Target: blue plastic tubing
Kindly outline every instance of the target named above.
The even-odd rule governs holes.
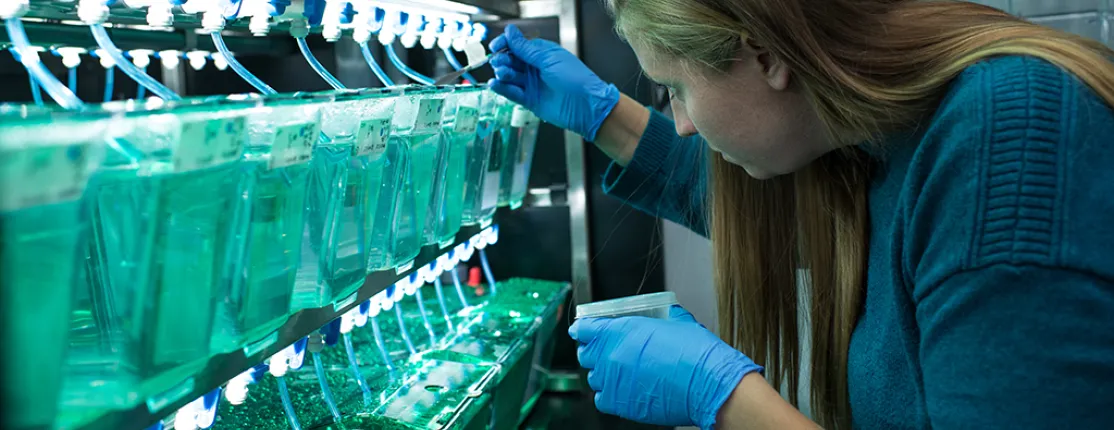
[[[84,103],[71,91],[45,68],[31,49],[24,29],[19,19],[7,19],[5,23],[9,37],[18,52],[26,52],[34,54],[33,59],[23,63],[36,84],[41,85],[54,100],[62,107],[69,110],[81,110],[85,108]],[[105,139],[105,143],[111,149],[122,154],[132,162],[143,158],[143,153],[125,141],[113,139]]]
[[[417,352],[409,335],[409,332],[405,324],[401,311],[401,307],[397,302],[394,306],[395,315],[400,329],[400,333],[405,343],[410,354],[414,356]]]
[[[76,95],[77,87],[77,72],[76,68],[69,68],[67,72],[67,88]]]
[[[390,358],[389,352],[383,339],[382,333],[377,321],[376,317],[369,317],[369,321],[371,325],[376,344],[382,356],[384,363],[390,371],[394,372],[394,366]]]
[[[105,85],[104,92],[103,101],[107,103],[113,99],[114,88],[115,74],[115,67],[110,67],[105,69],[106,71]],[[145,87],[139,86],[140,89]]]
[[[44,102],[40,86],[33,76],[29,75],[29,80],[32,97],[34,103],[38,106],[43,106]]]
[[[456,270],[450,270],[452,278],[456,291],[461,302],[464,307],[468,307],[470,306],[463,291],[463,288],[460,281],[459,276]]]
[[[141,85],[139,85],[138,87],[137,85],[137,90],[136,99],[141,99],[145,98],[147,90],[146,88]],[[146,74],[147,73],[147,69],[143,67],[142,71]]]
[[[424,300],[421,291],[421,287],[419,287],[415,293],[415,297],[422,317],[423,323],[428,333],[431,344],[436,343],[436,336],[433,327],[428,318],[424,304]]]
[[[441,310],[444,318],[448,324],[448,328],[450,332],[454,331],[453,324],[448,310],[446,304],[443,292],[443,288],[442,283],[440,277],[436,277],[434,281],[434,285]]]
[[[327,83],[335,89],[344,89],[346,88],[337,78],[327,71],[324,67],[314,56],[310,50],[304,38],[296,38],[298,46],[301,52],[314,71],[318,73]]]
[[[292,430],[302,430],[294,410],[287,385],[284,377],[276,377],[277,379],[281,402],[287,418]]]
[[[350,367],[358,385],[363,393],[365,404],[370,403],[372,396],[371,392],[364,379],[360,370],[357,358],[355,354],[350,332],[342,334],[342,336]]]
[[[490,287],[492,296],[497,294],[497,288],[496,283],[486,256],[485,250],[480,249],[478,253],[479,253],[481,262],[481,266],[486,279]]]
[[[125,58],[123,54],[114,44],[109,37],[104,27],[98,23],[90,26],[91,31],[99,46],[104,49],[122,71],[138,83],[145,87],[157,96],[165,100],[179,100],[181,97],[145,73],[132,63]]]
[[[224,57],[226,61],[233,70],[253,87],[261,93],[265,95],[270,95],[277,94],[276,91],[250,72],[232,56],[223,39],[219,32],[213,32],[211,36],[214,43],[218,50]]]
[[[37,54],[32,50],[20,20],[15,18],[5,20],[5,24],[9,38],[20,55],[20,59],[34,80],[62,107],[68,109],[80,109],[84,107],[80,99],[62,83],[48,71],[38,58]]]
[[[325,402],[331,414],[336,422],[340,422],[341,416],[327,381],[323,363],[320,357],[320,353],[314,352],[313,351],[312,356],[314,363],[315,370],[321,390],[323,394]]]
[[[394,49],[393,44],[384,46],[387,55],[390,61],[398,70],[411,79],[419,83],[426,85],[432,85],[434,80],[415,71],[403,63]]]
[[[369,45],[365,42],[360,44],[362,54],[365,60],[379,81],[386,87],[394,86],[393,80],[389,78],[383,69],[375,60],[370,51]]]

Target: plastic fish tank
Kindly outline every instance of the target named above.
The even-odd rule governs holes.
[[[398,160],[391,170],[384,170],[384,177],[396,179],[397,198],[392,219],[393,233],[391,263],[394,267],[406,267],[419,255],[423,240],[423,231],[433,198],[433,184],[441,142],[441,125],[446,97],[451,91],[443,87],[408,87],[398,99],[392,125],[393,131],[388,144],[387,157]]]
[[[516,209],[521,206],[527,190],[530,172],[533,162],[533,156],[540,125],[539,118],[523,107],[518,105],[514,105],[511,109],[511,117],[507,127],[503,128],[502,138],[503,148],[503,156],[498,204]]]
[[[425,244],[437,244],[444,247],[452,244],[462,224],[463,207],[465,198],[465,173],[469,146],[475,142],[480,118],[479,110],[483,87],[471,86],[460,86],[452,95],[447,104],[442,126],[442,145],[438,163],[439,169],[435,176],[434,197],[431,207],[431,216],[427,217]]]
[[[392,241],[392,226],[391,221],[398,192],[396,186],[397,182],[387,175],[399,161],[388,156],[388,143],[393,130],[391,126],[395,111],[395,107],[400,91],[396,89],[369,89],[360,91],[358,101],[352,102],[359,106],[356,128],[356,150],[352,167],[364,172],[363,181],[364,193],[363,229],[366,241],[367,267],[369,271],[383,270],[391,267],[390,253]]]
[[[311,157],[320,133],[321,100],[295,95],[266,98],[263,106],[247,117],[246,128],[247,139],[242,166],[248,182],[244,205],[240,209],[239,222],[245,223],[244,236],[237,238],[234,253],[242,264],[220,295],[212,344],[214,352],[226,352],[258,343],[279,329],[291,313],[291,304],[301,252],[306,209],[306,199]]]
[[[301,264],[295,290],[295,309],[314,308],[329,305],[349,295],[363,284],[368,271],[370,235],[368,227],[377,205],[373,191],[378,191],[372,184],[381,171],[381,163],[377,163],[379,155],[373,155],[371,147],[361,148],[360,144],[368,144],[366,128],[374,125],[372,116],[379,118],[390,114],[383,112],[373,113],[369,96],[353,90],[321,92],[319,97],[330,97],[333,101],[324,107],[322,113],[322,137],[315,148],[311,165],[309,204]]]
[[[70,329],[71,292],[84,284],[81,260],[84,241],[88,239],[89,221],[82,199],[89,177],[103,156],[103,138],[112,122],[110,115],[80,115],[16,106],[0,106],[0,247],[8,252],[0,252],[0,297],[4,318],[2,339],[5,344],[20,349],[19,360],[8,361],[0,375],[4,381],[3,395],[10,403],[0,422],[4,428],[50,428],[56,416],[65,350]]]
[[[492,160],[496,167],[489,170],[489,162],[493,157],[493,141],[496,135],[497,123],[497,107],[502,105],[505,99],[491,91],[482,91],[480,102],[476,136],[466,147],[466,165],[464,175],[464,200],[462,206],[462,225],[476,225],[491,221],[497,208],[501,160]],[[509,122],[509,114],[505,117]]]
[[[130,126],[126,133],[112,134],[104,163],[90,181],[87,197],[92,227],[86,254],[86,286],[75,291],[63,403],[67,413],[129,406],[150,396],[160,396],[201,369],[209,357],[214,311],[220,293],[231,281],[241,259],[234,252],[247,224],[237,221],[249,186],[241,161],[246,137],[246,118],[259,107],[259,100],[189,100],[167,103],[156,100],[145,102],[130,101],[104,105],[103,110],[123,113]]]

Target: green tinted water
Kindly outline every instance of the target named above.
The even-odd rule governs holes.
[[[500,161],[493,160],[493,143],[499,123],[498,107],[502,102],[500,97],[486,90],[482,95],[475,139],[466,146],[466,164],[464,177],[465,188],[461,222],[465,225],[473,225],[490,222],[497,207],[499,172]],[[489,162],[495,162],[495,169],[489,169]],[[504,114],[504,121],[509,121],[509,114]]]
[[[102,160],[103,148],[100,141],[108,119],[102,117],[71,121],[53,116],[25,116],[23,109],[9,113],[0,105],[0,196],[0,342],[15,348],[0,368],[0,377],[4,382],[0,390],[7,409],[0,416],[0,428],[50,428],[55,420],[63,375],[64,354],[68,340],[72,299],[71,294],[85,283],[81,263],[89,229],[88,217],[81,198],[93,169]]]
[[[434,200],[433,186],[441,143],[440,133],[444,111],[446,91],[442,89],[422,88],[409,91],[399,99],[396,105],[388,151],[399,160],[392,173],[400,174],[398,192],[392,218],[393,234],[391,256],[391,264],[397,267],[407,265],[419,254],[423,241],[423,233],[430,207]]]
[[[63,355],[69,330],[70,294],[74,288],[78,246],[89,226],[77,200],[0,213],[0,282],[4,287],[4,339],[11,345],[22,345],[19,361],[33,364],[22,366],[5,366],[3,374],[5,385],[3,392],[11,408],[3,422],[15,428],[48,425],[54,420],[58,392],[61,386]]]
[[[76,295],[66,403],[77,408],[113,407],[130,404],[143,396],[160,392],[198,371],[208,357],[217,292],[228,283],[238,261],[229,246],[237,232],[235,220],[244,185],[238,161],[214,167],[178,173],[158,173],[147,176],[129,168],[108,169],[95,177],[90,187],[93,233],[89,254],[89,288]],[[170,166],[157,162],[151,171],[169,171]]]
[[[410,194],[404,196],[400,192],[405,176],[408,159],[407,152],[400,140],[390,139],[387,144],[384,153],[378,161],[377,177],[371,180],[370,186],[378,189],[376,205],[374,209],[372,227],[370,231],[369,260],[368,265],[371,270],[380,270],[389,269],[394,265],[392,255],[395,237],[394,219],[398,204],[402,206],[404,197],[409,197],[407,203],[412,211],[413,200]]]
[[[315,308],[333,303],[337,297],[363,280],[366,275],[367,258],[363,246],[363,207],[365,172],[359,169],[351,169],[352,164],[360,165],[351,159],[352,145],[319,143],[314,149],[310,167],[307,195],[308,206],[304,231],[301,260],[295,285],[294,309]]]
[[[530,173],[533,162],[533,157],[540,127],[540,122],[533,114],[529,114],[526,124],[521,127],[517,128],[518,138],[518,153],[514,161],[515,166],[513,179],[507,204],[514,210],[521,206],[528,189]]]
[[[502,158],[501,173],[498,202],[498,206],[509,206],[513,209],[521,206],[524,197],[527,190],[529,174],[540,123],[534,115],[520,106],[514,105],[511,120],[499,130],[502,146]]]
[[[250,342],[256,341],[279,328],[290,314],[294,283],[300,261],[309,168],[305,163],[273,169],[268,166],[266,161],[252,161],[244,163],[248,174],[254,180],[248,199],[248,225],[242,251],[244,267],[238,271],[230,292],[223,297],[222,312],[214,332],[214,347],[222,351],[237,349]]]

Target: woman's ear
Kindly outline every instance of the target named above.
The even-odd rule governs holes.
[[[741,58],[748,58],[753,59],[757,68],[761,71],[762,75],[771,88],[778,91],[783,91],[789,88],[791,72],[788,64],[779,57],[767,49],[757,44],[752,39],[747,39],[742,45],[742,54]]]

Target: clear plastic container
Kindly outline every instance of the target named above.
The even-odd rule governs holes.
[[[238,222],[246,223],[245,236],[237,239],[234,252],[242,264],[220,295],[212,342],[214,352],[221,353],[238,349],[264,338],[282,325],[290,314],[295,278],[301,258],[307,188],[312,151],[320,133],[320,112],[323,101],[296,95],[265,98],[263,107],[247,117],[247,139],[242,168],[249,182]]]
[[[437,244],[443,247],[453,244],[462,224],[462,215],[465,193],[464,184],[468,147],[476,140],[479,118],[479,110],[482,92],[482,87],[472,86],[462,86],[457,88],[448,102],[442,125],[442,137],[443,141],[438,163],[439,170],[435,177],[434,193],[435,197],[432,203],[431,214],[427,219],[425,244]]]
[[[211,331],[218,296],[239,266],[239,257],[232,252],[247,226],[236,219],[249,185],[242,171],[241,157],[246,136],[246,117],[259,107],[259,100],[231,101],[186,100],[167,104],[160,102],[126,102],[104,105],[106,110],[127,112],[128,133],[115,134],[110,142],[122,142],[136,150],[130,153],[108,150],[104,164],[91,180],[87,196],[92,214],[92,239],[88,248],[88,288],[76,291],[64,403],[75,410],[126,407],[151,395],[158,395],[202,369],[209,356]]]
[[[387,149],[388,157],[398,160],[392,175],[399,181],[397,198],[392,219],[394,236],[391,263],[395,268],[409,265],[420,252],[424,227],[433,198],[433,181],[441,139],[441,124],[446,96],[451,92],[443,87],[411,87],[404,90],[398,100],[392,126],[393,130]]]
[[[366,246],[368,237],[365,231],[367,182],[367,173],[355,154],[361,107],[357,91],[327,91],[314,96],[329,99],[321,112],[322,135],[314,149],[311,163],[305,233],[303,241],[302,260],[295,283],[294,309],[315,308],[332,304],[361,285],[366,277],[368,256]]]
[[[511,206],[515,208],[521,205],[522,200],[521,195],[515,205],[514,191],[519,188],[524,196],[537,135],[537,129],[539,122],[533,114],[519,105],[509,102],[501,108],[501,115],[510,117],[500,123],[500,134],[499,139],[501,154],[500,168],[501,176],[499,181],[498,206]]]
[[[76,115],[15,106],[0,106],[0,250],[0,303],[3,316],[0,340],[14,350],[1,367],[4,384],[0,392],[7,403],[0,424],[4,428],[52,428],[56,416],[71,310],[71,293],[83,280],[80,261],[83,241],[88,237],[88,213],[82,209],[82,197],[89,177],[103,155],[103,137],[111,121],[108,115]]]
[[[576,318],[616,317],[629,316],[641,316],[662,319],[669,319],[669,307],[678,304],[675,293],[671,292],[661,292],[657,293],[645,294],[597,302],[578,305],[576,309]]]
[[[475,225],[490,222],[497,208],[500,173],[498,167],[489,172],[489,161],[492,157],[493,140],[496,134],[496,108],[506,100],[489,90],[484,90],[481,95],[476,137],[466,147],[466,166],[464,176],[464,200],[462,210],[462,225]],[[494,164],[501,165],[500,161]]]
[[[506,200],[508,206],[512,209],[516,209],[521,206],[528,189],[530,174],[541,120],[531,112],[520,106],[515,106],[512,116],[511,125],[514,130],[514,135],[517,141],[516,152],[506,154],[510,158],[504,168],[513,167],[513,174],[509,177],[510,185]],[[501,204],[503,198],[502,194],[505,190],[507,178],[505,169],[501,184]]]
[[[368,272],[390,268],[391,228],[390,217],[393,212],[397,193],[397,189],[393,187],[396,181],[386,180],[385,173],[391,160],[387,157],[387,148],[392,129],[391,125],[399,92],[393,89],[368,89],[360,91],[358,104],[359,108],[356,141],[356,151],[353,158],[352,168],[364,172],[363,217]]]

